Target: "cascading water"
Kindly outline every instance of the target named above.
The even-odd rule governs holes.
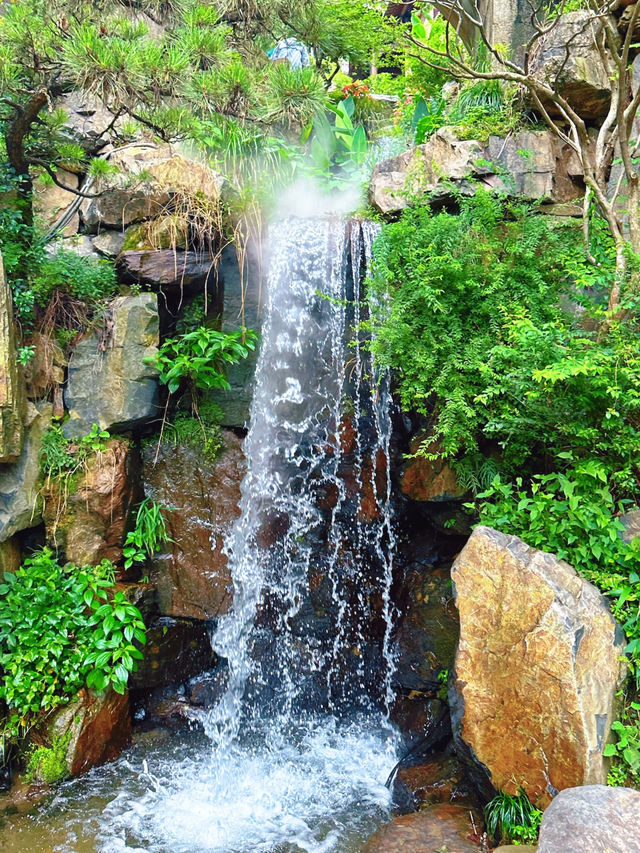
[[[375,698],[389,699],[389,682],[392,666],[389,644],[393,535],[390,517],[389,442],[390,435],[389,392],[385,381],[372,390],[370,362],[364,359],[359,340],[361,266],[370,258],[374,225],[330,219],[289,219],[272,228],[268,301],[249,432],[245,443],[248,471],[243,486],[242,513],[227,546],[234,584],[234,606],[220,621],[212,645],[229,664],[227,695],[207,716],[207,732],[218,745],[236,737],[243,722],[279,718],[288,726],[291,718],[318,704],[336,712],[347,707],[369,708]],[[381,643],[375,644],[371,625],[378,619],[385,623]]]
[[[391,797],[384,783],[396,760],[400,739],[384,713],[391,699],[393,606],[391,596],[394,545],[390,473],[391,399],[387,379],[375,382],[370,357],[360,344],[358,328],[366,310],[361,299],[363,274],[370,259],[375,225],[326,217],[317,220],[289,218],[272,226],[266,312],[249,431],[245,444],[248,467],[242,490],[241,515],[226,544],[234,585],[233,609],[219,620],[212,644],[229,669],[223,698],[199,718],[206,732],[127,755],[113,765],[63,787],[48,808],[48,827],[64,819],[65,840],[53,849],[61,851],[151,851],[155,853],[352,853],[389,813]]]

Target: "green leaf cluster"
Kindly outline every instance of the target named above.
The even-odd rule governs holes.
[[[53,424],[47,429],[42,438],[40,465],[42,473],[47,477],[55,479],[69,478],[81,470],[89,456],[106,451],[106,443],[110,437],[109,432],[94,424],[91,430],[87,435],[75,440],[71,440],[66,437],[60,424]]]
[[[62,566],[47,547],[29,557],[15,574],[6,572],[0,588],[0,699],[10,708],[4,733],[16,738],[28,726],[38,712],[50,710],[66,702],[84,685],[100,692],[110,685],[118,692],[125,692],[129,675],[142,657],[139,647],[146,639],[144,622],[138,609],[129,603],[123,593],[113,591],[114,566],[106,560],[97,567]]]
[[[134,529],[127,534],[123,549],[123,555],[125,559],[125,568],[129,568],[136,562],[142,562],[151,557],[164,543],[172,541],[167,531],[165,518],[163,513],[166,508],[147,497],[141,502],[137,512]]]
[[[542,811],[533,806],[525,792],[521,791],[518,795],[510,795],[500,791],[485,807],[485,818],[488,833],[495,839],[507,844],[513,842],[517,844],[535,844],[537,840],[542,817]]]
[[[44,257],[40,263],[34,270],[30,280],[30,288],[38,305],[46,306],[55,291],[59,291],[88,305],[94,307],[116,293],[117,279],[114,264],[108,260],[82,257],[73,251],[61,249],[51,256]]]
[[[246,358],[255,347],[258,335],[250,328],[231,332],[223,332],[203,326],[195,330],[174,338],[169,339],[162,344],[156,356],[147,358],[146,361],[158,369],[160,381],[167,386],[170,393],[175,393],[183,383],[202,390],[230,387],[224,372],[225,368]]]
[[[207,460],[211,462],[215,461],[223,445],[220,425],[223,413],[221,408],[213,401],[205,399],[198,403],[197,416],[183,411],[176,412],[171,423],[165,424],[165,440],[175,445],[184,445],[197,451]]]

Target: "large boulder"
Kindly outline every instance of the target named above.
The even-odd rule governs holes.
[[[478,186],[531,200],[538,200],[564,204],[581,196],[579,166],[576,159],[551,131],[523,131],[507,138],[491,136],[485,146],[475,140],[460,141],[455,134],[455,128],[442,128],[434,133],[426,143],[380,163],[374,168],[369,187],[370,201],[380,212],[386,214],[397,213],[409,205],[418,197],[427,195],[434,200],[446,201],[452,198],[452,184],[462,195],[472,195]]]
[[[624,636],[614,620],[604,597],[569,565],[550,554],[531,548],[518,538],[479,525],[454,563],[452,575],[460,618],[460,639],[455,661],[455,677],[450,680],[450,700],[454,733],[459,752],[483,772],[476,777],[511,795],[523,789],[534,803],[544,808],[558,791],[573,786],[605,782],[607,769],[603,753],[616,712],[616,695],[626,671],[621,660],[625,646]]]
[[[18,365],[16,345],[16,333],[13,315],[13,306],[10,286],[5,277],[2,257],[0,254],[0,463],[16,462],[23,448],[26,395],[24,382]]]
[[[51,423],[52,404],[42,404],[38,407],[28,403],[26,420],[27,426],[27,434],[22,453],[19,459],[13,464],[0,466],[0,543],[6,541],[16,532],[38,525],[41,520],[41,509],[40,486],[41,482],[40,455],[43,434]]]
[[[64,426],[65,436],[75,437],[89,433],[94,422],[104,429],[124,429],[133,428],[159,415],[158,401],[159,395],[156,368],[145,363],[145,358],[156,355],[159,338],[159,325],[156,293],[142,293],[135,296],[119,297],[109,302],[104,331],[94,331],[77,344],[70,357],[65,402],[69,412],[69,419]]]
[[[63,132],[74,143],[82,146],[89,153],[96,153],[107,145],[109,141],[107,131],[113,124],[115,116],[103,104],[97,97],[81,90],[75,90],[56,100],[55,106],[65,111],[66,117]]]
[[[537,853],[610,853],[640,853],[640,792],[627,788],[614,788],[601,785],[592,785],[567,789],[558,794],[543,814]]]
[[[35,730],[31,736],[32,745],[55,750],[57,745],[66,743],[66,750],[60,758],[59,768],[48,767],[49,779],[42,775],[45,771],[41,763],[34,768],[36,779],[43,781],[57,781],[62,778],[79,776],[96,766],[116,758],[129,743],[131,734],[131,720],[129,710],[128,693],[119,694],[109,688],[101,694],[83,688],[68,704],[54,711],[43,726]]]
[[[123,229],[130,224],[161,215],[174,194],[202,195],[206,200],[214,200],[219,196],[221,178],[209,167],[178,154],[169,146],[157,146],[151,143],[139,142],[116,150],[109,157],[109,163],[117,169],[114,173],[97,179],[91,189],[98,197],[85,199],[80,209],[83,222],[88,229],[96,230],[103,227]]]
[[[118,271],[123,281],[150,286],[163,291],[176,289],[184,293],[203,292],[210,279],[215,280],[216,273],[214,259],[205,253],[167,249],[149,250],[125,250],[118,257]]]
[[[570,12],[560,16],[556,24],[537,40],[531,51],[529,62],[529,70],[532,75],[556,90],[564,97],[583,119],[592,120],[607,114],[611,97],[611,86],[607,70],[600,56],[594,36],[603,24],[594,12],[582,9]],[[551,102],[547,105],[552,115],[556,112]]]
[[[168,531],[173,541],[167,543],[164,553],[155,556],[150,563],[150,573],[158,588],[160,611],[166,615],[205,619],[217,617],[229,609],[232,599],[232,581],[223,547],[226,534],[239,514],[240,486],[246,469],[241,440],[232,432],[225,432],[223,449],[218,459],[209,463],[196,450],[183,446],[161,445],[157,459],[155,446],[146,447],[143,454],[145,491],[170,509],[166,512]]]
[[[143,495],[137,470],[135,453],[127,439],[114,438],[108,441],[104,451],[91,456],[71,490],[67,484],[52,480],[45,486],[43,516],[47,529],[48,543],[64,554],[67,560],[77,565],[96,565],[103,559],[119,562],[128,522],[133,505]]]

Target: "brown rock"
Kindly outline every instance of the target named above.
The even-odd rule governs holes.
[[[0,543],[0,577],[3,577],[5,572],[9,572],[13,574],[18,570],[21,564],[21,549],[15,537]]]
[[[98,226],[124,229],[127,225],[161,215],[174,194],[186,192],[190,194],[202,193],[203,197],[212,200],[218,197],[220,189],[220,177],[207,166],[178,155],[168,146],[159,146],[141,142],[114,151],[108,161],[119,169],[115,174],[99,178],[92,189],[100,196],[85,200],[81,206],[82,219],[87,227],[95,230]]]
[[[74,777],[83,774],[93,767],[115,759],[129,742],[131,733],[128,693],[121,695],[108,688],[104,693],[98,694],[83,688],[70,703],[57,709],[47,722],[45,731],[35,733],[32,739],[34,743],[49,746],[56,740],[65,737],[70,738],[65,760],[68,775]]]
[[[401,767],[397,774],[396,783],[411,793],[415,803],[424,803],[428,804],[445,803],[468,798],[469,792],[465,777],[465,769],[459,760],[455,756],[438,754],[433,759],[408,767]]]
[[[203,459],[196,451],[184,446],[162,445],[154,466],[155,446],[144,449],[144,476],[146,491],[164,505],[173,508],[167,513],[168,529],[173,542],[168,544],[166,552],[155,557],[150,564],[152,578],[157,583],[161,613],[168,615],[207,619],[218,616],[228,611],[232,598],[231,587],[232,583],[226,556],[222,551],[225,535],[239,514],[240,486],[244,474],[245,464],[241,440],[231,432],[224,432],[224,447],[219,458],[212,464]]]
[[[614,788],[601,785],[593,785],[563,790],[552,802],[543,815],[537,853],[640,853],[640,792],[627,788]]]
[[[479,525],[451,569],[461,630],[450,694],[454,734],[461,755],[471,755],[489,776],[493,787],[514,795],[522,787],[536,805],[545,807],[559,789],[605,781],[607,768],[603,752],[615,714],[615,697],[625,671],[621,661],[625,642],[603,596],[568,565],[554,556],[529,547],[519,539]]]
[[[446,460],[431,460],[421,455],[410,459],[406,465],[402,480],[402,492],[413,500],[424,501],[447,501],[459,499],[464,497],[466,490],[461,487],[454,471]],[[416,453],[425,442],[424,437],[417,437],[412,443],[412,453]],[[435,453],[439,451],[439,446],[437,442],[432,442],[424,449],[423,453]]]
[[[454,804],[439,804],[418,812],[397,817],[377,831],[367,842],[363,849],[363,853],[434,853],[445,850],[449,853],[478,853],[483,824],[481,817],[467,807]]]
[[[11,289],[5,278],[2,257],[0,253],[0,463],[16,462],[22,452],[24,437],[24,421],[26,410],[26,397],[23,377],[17,361],[17,348]]]
[[[158,250],[124,250],[118,258],[118,270],[124,282],[139,283],[165,290],[178,288],[188,292],[196,290],[200,293],[210,276],[214,275],[214,261],[209,255],[190,251],[175,251],[171,249],[162,249]]]
[[[131,688],[148,690],[152,688],[162,687],[178,682],[185,682],[212,666],[213,656],[209,635],[205,624],[199,621],[182,619],[178,620],[167,617],[159,617],[147,630],[147,640],[144,650],[144,659],[138,662],[138,668],[130,677],[129,684]]]
[[[137,457],[128,440],[116,438],[107,441],[105,450],[90,457],[71,494],[67,485],[52,481],[45,484],[43,517],[47,528],[47,537],[50,544],[65,554],[67,560],[77,565],[97,565],[103,558],[119,563],[129,519],[134,503],[141,498]]]

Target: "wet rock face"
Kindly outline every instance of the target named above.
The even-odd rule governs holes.
[[[73,777],[83,774],[93,767],[116,758],[129,743],[131,732],[128,693],[121,695],[108,688],[104,693],[98,694],[83,688],[70,703],[55,711],[47,725],[45,733],[36,734],[33,739],[35,743],[50,746],[56,740],[66,737],[70,738],[65,759],[67,775]]]
[[[460,141],[451,128],[442,128],[434,133],[426,143],[380,163],[373,170],[369,188],[370,201],[382,214],[396,213],[408,206],[417,195],[429,196],[431,200],[450,201],[452,182],[463,195],[472,195],[478,186],[526,199],[560,203],[571,202],[581,196],[579,165],[575,157],[570,155],[568,147],[561,144],[551,131],[524,131],[507,138],[491,137],[485,146],[474,140]]]
[[[138,662],[138,669],[130,676],[129,685],[132,690],[148,690],[169,685],[178,682],[184,682],[210,668],[213,662],[213,653],[206,624],[199,621],[161,617],[148,626],[147,640],[144,650],[144,659]]]
[[[453,600],[453,592],[449,573],[445,570],[436,570],[427,574],[413,570],[405,581],[406,598],[402,603],[395,644],[396,662],[395,683],[405,691],[432,691],[438,689],[438,674],[452,665],[455,653],[459,630],[457,613]]]
[[[0,253],[0,463],[16,462],[23,448],[26,397],[24,383],[18,366],[16,346],[16,335],[13,317],[13,306],[10,285],[5,279],[2,258]]]
[[[132,297],[118,297],[109,303],[106,325],[110,335],[101,338],[95,332],[78,342],[70,358],[65,401],[70,417],[64,426],[65,436],[72,438],[87,434],[94,423],[105,429],[127,429],[140,425],[159,414],[157,370],[144,362],[144,358],[156,355],[159,338],[157,295],[152,293],[142,293]]]
[[[241,440],[232,432],[224,432],[224,447],[216,462],[209,463],[190,447],[162,445],[155,465],[156,446],[145,447],[143,455],[145,489],[154,499],[171,508],[166,514],[168,530],[173,542],[167,543],[165,552],[154,557],[150,564],[151,576],[157,585],[161,612],[166,615],[204,619],[218,617],[229,609],[232,599],[232,581],[226,557],[222,550],[226,534],[239,514],[240,486],[246,469]]]
[[[47,529],[49,544],[64,554],[67,560],[77,565],[96,565],[103,559],[119,562],[129,518],[134,504],[142,498],[137,454],[126,439],[112,439],[107,442],[105,451],[94,455],[89,459],[73,493],[68,494],[68,488],[52,482],[45,495],[43,516]]]
[[[448,748],[429,757],[400,768],[394,783],[394,802],[398,803],[407,802],[413,809],[423,804],[431,804],[455,802],[468,802],[471,795],[471,788],[464,765],[456,758],[450,745]]]
[[[515,795],[521,786],[533,802],[544,808],[559,789],[606,781],[606,766],[602,754],[615,714],[615,696],[624,674],[620,660],[626,642],[612,617],[605,599],[593,586],[579,577],[572,567],[553,556],[529,547],[519,539],[482,526],[477,527],[453,566],[452,573],[460,619],[460,639],[455,661],[455,679],[449,680],[454,734],[460,754],[472,758],[493,787]]]
[[[610,853],[640,853],[640,792],[627,788],[614,788],[601,785],[591,785],[562,791],[544,812],[537,853],[595,853],[599,851]]]
[[[38,525],[41,520],[41,503],[39,491],[41,477],[39,460],[43,434],[50,424],[51,420],[52,408],[50,404],[41,404],[38,408],[29,403],[27,410],[27,434],[22,453],[14,464],[0,466],[0,542],[4,542],[17,532]]]
[[[455,500],[464,497],[465,491],[459,484],[455,473],[447,462],[443,460],[434,461],[421,457],[410,459],[405,468],[402,480],[402,492],[412,500],[441,502]]]
[[[558,91],[584,119],[598,119],[607,113],[611,97],[611,87],[605,66],[600,58],[594,37],[595,26],[593,13],[585,10],[578,10],[561,15],[556,25],[536,42],[531,52],[529,70],[536,77]],[[571,48],[568,53],[567,44]]]
[[[397,817],[377,831],[367,842],[363,849],[363,853],[432,853],[445,850],[457,853],[477,853],[480,849],[482,818],[466,806],[448,803],[431,806],[418,812]]]

